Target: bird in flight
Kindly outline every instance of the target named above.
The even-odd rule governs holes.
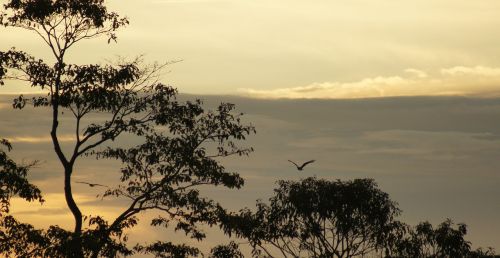
[[[296,166],[299,171],[302,171],[306,165],[314,162],[316,160],[311,160],[304,163],[300,166],[298,165],[294,162],[290,160],[287,160],[292,163]]]
[[[100,186],[104,187],[108,187],[109,188],[108,186],[100,184],[94,183],[90,183],[86,182],[76,181],[76,183],[85,184],[89,185],[91,187]]]

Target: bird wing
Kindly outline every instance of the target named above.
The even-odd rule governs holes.
[[[302,164],[304,165],[300,166],[303,167],[307,165],[308,164],[315,162],[315,160],[312,160],[308,161]]]
[[[74,181],[77,183],[86,184],[92,187],[96,186],[109,187],[101,184],[94,183],[90,183],[81,181]]]
[[[298,168],[299,166],[294,162],[290,160],[287,160],[292,163]]]

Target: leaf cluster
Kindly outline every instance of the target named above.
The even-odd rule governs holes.
[[[239,245],[233,241],[226,245],[219,245],[211,249],[211,254],[208,258],[242,258],[244,257],[243,253],[239,250]]]
[[[30,167],[36,163],[25,165],[19,165],[10,158],[8,157],[7,152],[0,148],[0,218],[3,213],[9,213],[10,199],[14,196],[18,196],[28,201],[37,201],[42,202],[44,201],[42,197],[41,192],[36,186],[28,182],[27,176]],[[6,139],[0,139],[0,146],[5,146],[9,152],[12,148],[11,144]]]

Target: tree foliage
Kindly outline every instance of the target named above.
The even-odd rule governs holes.
[[[372,179],[357,179],[350,181],[329,181],[312,177],[296,181],[279,181],[273,197],[269,199],[269,203],[258,201],[255,211],[246,208],[237,213],[224,214],[221,226],[227,234],[248,240],[254,257],[388,257],[415,257],[422,258],[441,257],[445,258],[460,257],[496,257],[493,248],[471,250],[471,243],[465,239],[467,231],[465,223],[456,225],[449,219],[435,227],[427,221],[412,227],[395,219],[401,212],[387,194],[379,189]]]
[[[464,238],[467,232],[467,228],[465,224],[459,224],[455,227],[453,222],[449,219],[448,219],[435,228],[428,222],[422,222],[412,228],[409,228],[407,233],[402,237],[398,239],[397,243],[393,249],[393,256],[400,257],[463,257],[472,256],[470,242],[465,240]]]
[[[246,209],[237,214],[232,214],[226,217],[223,226],[226,232],[248,239],[254,250],[255,255],[264,254],[270,257],[278,257],[282,255],[286,257],[350,257],[364,255],[384,246],[385,241],[393,226],[395,216],[399,214],[399,210],[394,202],[390,200],[387,194],[378,189],[373,180],[367,179],[357,179],[353,181],[330,181],[313,178],[308,178],[298,182],[290,181],[280,181],[277,189],[269,204],[258,202],[256,212]]]

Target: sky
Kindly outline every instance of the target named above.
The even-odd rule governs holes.
[[[475,246],[492,246],[500,250],[500,204],[497,198],[500,194],[500,43],[500,2],[495,0],[468,1],[462,0],[314,0],[310,1],[292,0],[108,0],[110,9],[129,17],[131,24],[118,32],[118,43],[107,44],[105,38],[83,42],[68,53],[68,62],[81,64],[106,62],[121,57],[131,58],[143,55],[146,62],[180,61],[166,67],[161,80],[178,88],[185,98],[202,97],[210,107],[221,101],[232,101],[257,128],[258,133],[246,142],[257,150],[249,157],[224,161],[228,168],[238,171],[248,180],[241,191],[207,190],[209,194],[235,210],[254,204],[256,199],[269,199],[275,181],[281,179],[299,179],[311,175],[331,179],[373,178],[402,208],[404,221],[411,223],[428,220],[436,224],[448,218],[469,224],[469,238]],[[12,154],[18,160],[42,160],[31,176],[47,195],[44,206],[29,206],[17,199],[12,212],[40,226],[57,223],[71,228],[71,216],[63,202],[61,173],[49,140],[49,122],[46,111],[29,109],[20,111],[9,108],[12,94],[36,92],[33,88],[14,82],[9,82],[0,88],[0,136],[11,140],[15,148]],[[0,50],[14,46],[46,60],[52,60],[46,47],[32,34],[18,30],[0,28]],[[90,189],[84,185],[75,185],[76,197],[85,213],[97,212],[111,217],[125,204],[118,201],[101,201],[94,199],[99,189]],[[102,172],[116,169],[117,164],[86,160],[81,163],[74,180],[89,180],[98,176],[103,183],[113,184],[117,174]],[[317,159],[303,174],[297,174],[287,159],[301,161]],[[152,238],[168,235],[142,226],[135,233],[136,240],[147,234]],[[73,140],[68,132],[61,138],[68,144]],[[212,236],[210,244],[220,239]]]
[[[199,94],[233,94],[272,98],[342,98],[411,95],[500,95],[497,86],[500,82],[500,36],[497,32],[500,22],[500,2],[493,0],[470,1],[462,0],[423,0],[419,1],[399,0],[316,0],[312,1],[292,0],[119,0],[107,1],[110,9],[128,17],[131,23],[119,32],[118,44],[107,44],[104,38],[84,42],[68,53],[68,61],[78,63],[97,63],[112,60],[119,56],[131,58],[142,54],[149,62],[182,61],[167,67],[163,80],[178,87],[181,92]],[[29,33],[2,29],[1,50],[15,46],[47,59],[49,55],[44,46]],[[16,91],[11,88],[2,91]]]

